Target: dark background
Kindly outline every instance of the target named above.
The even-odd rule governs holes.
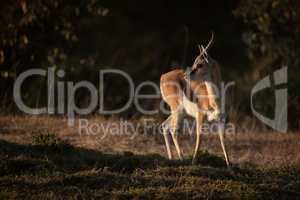
[[[158,83],[161,74],[177,67],[185,68],[191,65],[198,52],[196,44],[207,44],[212,30],[215,34],[215,40],[209,54],[220,63],[223,77],[225,81],[235,81],[236,85],[229,95],[229,113],[232,121],[238,122],[253,119],[250,108],[249,96],[251,88],[259,80],[284,65],[289,65],[289,79],[288,85],[289,93],[289,129],[299,128],[299,68],[300,3],[296,0],[266,0],[220,1],[216,0],[206,1],[155,0],[151,1],[143,1],[131,0],[117,1],[75,0],[71,1],[57,0],[52,1],[40,0],[9,0],[0,2],[0,87],[1,111],[4,115],[18,112],[12,98],[12,89],[14,81],[19,74],[30,68],[41,68],[46,69],[51,66],[65,70],[67,75],[59,81],[73,81],[88,80],[98,86],[99,70],[111,68],[124,70],[131,75],[136,84],[148,80]],[[118,77],[111,77],[106,78],[105,91],[105,105],[107,109],[120,107],[128,99],[128,84]],[[37,107],[47,104],[46,78],[31,78],[23,87],[23,97],[28,104]],[[270,90],[256,98],[257,107],[268,116],[273,116],[274,92]],[[76,103],[84,108],[90,98],[86,90],[79,90],[76,96]],[[120,116],[130,117],[141,116],[133,106],[124,112]],[[157,102],[144,102],[148,108],[157,106]]]

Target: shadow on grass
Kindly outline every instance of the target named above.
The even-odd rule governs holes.
[[[125,173],[130,173],[137,169],[145,170],[146,169],[153,169],[158,167],[177,166],[182,166],[191,165],[191,160],[187,159],[182,161],[175,160],[171,161],[157,154],[135,155],[130,152],[125,152],[117,154],[110,154],[83,148],[75,147],[67,143],[60,143],[57,145],[23,145],[0,140],[0,155],[3,159],[0,163],[2,163],[0,175],[6,173],[20,174],[26,171],[43,171],[41,170],[68,172],[73,172],[92,169],[103,169],[111,171],[115,171]],[[205,165],[222,168],[226,166],[224,160],[217,156],[212,155],[207,152],[200,153],[198,160],[201,165]]]
[[[48,168],[49,170],[53,169],[57,171],[72,172],[97,168],[108,168],[113,171],[119,171],[130,172],[137,168],[152,168],[158,165],[166,165],[168,161],[164,157],[157,155],[148,155],[146,156],[134,155],[128,152],[121,154],[105,154],[98,151],[87,149],[74,147],[68,144],[64,144],[52,146],[28,145],[22,145],[1,140],[0,141],[0,156],[8,159],[3,159],[2,160],[2,164],[6,160],[7,170],[12,172],[16,170],[16,173],[22,173],[22,171],[31,169],[35,166],[38,166],[43,169]],[[2,172],[6,170],[2,170]]]

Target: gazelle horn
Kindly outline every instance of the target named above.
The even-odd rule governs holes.
[[[212,30],[211,34],[211,38],[209,42],[205,48],[206,52],[208,50],[213,42],[214,38],[214,33]]]

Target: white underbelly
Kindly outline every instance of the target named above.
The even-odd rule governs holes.
[[[191,101],[184,95],[183,96],[183,100],[182,105],[186,113],[191,116],[196,118],[197,116],[198,109],[198,105],[195,103]]]

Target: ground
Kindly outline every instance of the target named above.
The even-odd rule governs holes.
[[[78,133],[76,126],[68,127],[66,118],[48,117],[8,116],[0,118],[0,199],[143,199],[267,199],[300,199],[300,156],[298,151],[300,144],[300,133],[251,132],[245,133],[240,132],[226,137],[226,142],[232,164],[232,169],[227,169],[222,158],[221,149],[218,139],[215,135],[202,135],[201,150],[197,165],[192,165],[189,156],[192,152],[194,135],[188,135],[180,136],[181,145],[185,154],[185,161],[170,161],[166,159],[166,155],[163,138],[160,134],[153,134],[151,130],[141,128],[131,132],[137,132],[137,134],[112,134],[104,133],[104,129],[98,130],[97,134]],[[90,122],[97,122],[103,124],[112,124],[120,121],[120,119],[105,119],[98,117],[90,117]],[[138,124],[139,120],[132,122]]]

